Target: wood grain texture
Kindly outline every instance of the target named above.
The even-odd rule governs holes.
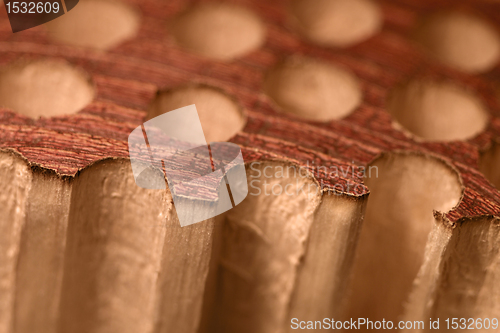
[[[30,185],[0,178],[6,194],[16,192],[16,202],[4,200],[8,218],[0,223],[6,249],[23,245],[21,231],[28,221],[14,207],[27,205],[28,195],[24,186],[35,189],[43,171],[58,181],[52,191],[63,192],[72,184],[72,212],[59,212],[56,229],[65,233],[68,241],[64,261],[55,263],[58,280],[64,273],[60,304],[43,301],[53,319],[38,319],[52,331],[111,332],[196,332],[210,326],[222,328],[216,332],[286,332],[290,315],[326,316],[338,313],[370,190],[362,176],[354,172],[334,176],[315,166],[335,167],[345,171],[369,166],[383,156],[411,153],[440,161],[458,175],[463,189],[458,205],[446,212],[434,212],[435,219],[417,277],[418,285],[410,293],[412,316],[498,313],[498,304],[488,299],[484,288],[493,287],[498,273],[498,219],[500,215],[500,193],[479,169],[481,154],[500,141],[500,106],[496,88],[500,78],[500,64],[483,74],[466,73],[430,56],[412,37],[420,19],[433,11],[457,9],[485,18],[500,31],[500,4],[486,1],[380,0],[383,25],[371,38],[347,48],[321,47],[304,39],[293,24],[287,1],[241,0],[226,1],[249,8],[261,18],[267,34],[264,44],[244,56],[229,60],[213,60],[183,49],[172,36],[172,25],[179,14],[201,1],[123,0],[142,14],[137,35],[106,51],[74,47],[53,40],[43,26],[12,35],[5,12],[0,11],[0,66],[7,68],[18,61],[61,61],[87,72],[95,88],[95,99],[75,114],[34,119],[10,109],[0,107],[0,150],[22,156],[34,172],[33,176],[17,156],[0,165],[5,174],[28,174]],[[143,206],[145,219],[170,222],[168,231],[161,235],[137,227],[140,218],[123,208],[120,200],[102,189],[83,189],[87,182],[97,187],[109,181],[125,195],[134,183],[129,177],[122,185],[117,176],[127,177],[128,134],[152,115],[147,112],[163,92],[209,86],[225,95],[238,107],[245,119],[244,127],[228,140],[240,146],[247,165],[254,161],[298,165],[310,171],[312,178],[302,181],[321,186],[323,197],[295,197],[289,207],[278,198],[264,202],[255,199],[236,211],[230,212],[219,232],[224,240],[212,240],[213,220],[192,229],[173,228],[175,220],[169,194],[136,194],[163,206],[152,212]],[[388,109],[390,94],[411,81],[451,82],[477,97],[488,114],[486,128],[470,139],[440,142],[422,140],[397,124]],[[361,93],[359,104],[344,118],[321,122],[306,120],[287,111],[265,94],[266,74],[293,57],[316,59],[354,74]],[[40,302],[31,309],[20,308],[16,318],[10,305],[17,296],[25,304],[35,304],[31,294],[11,290],[15,280],[9,272],[16,269],[16,258],[0,256],[7,273],[0,290],[6,297],[0,301],[0,332],[11,332],[14,326],[24,333],[36,326],[33,321],[23,326],[21,319],[38,310]],[[469,258],[461,260],[466,247],[487,240],[489,245],[469,251],[492,267],[486,275],[476,275],[467,282],[453,274],[466,266],[485,269]],[[98,243],[96,252],[86,252],[84,245],[99,240],[92,223],[109,213],[107,205],[119,213],[102,226],[104,235],[112,234],[117,243]],[[120,244],[129,239],[128,233],[137,235],[131,247],[140,246],[146,253],[132,264],[123,259]],[[223,291],[212,297],[221,307],[212,311],[222,323],[209,324],[211,313],[205,284],[207,274],[207,285]],[[125,281],[110,280],[96,285],[98,278],[133,269]],[[473,289],[474,301],[460,306],[458,287]],[[220,274],[210,276],[209,261],[221,250]],[[18,283],[30,286],[27,276],[38,272],[20,261],[23,278]],[[248,276],[242,268],[255,269],[251,276],[261,283],[248,284],[236,279]],[[94,199],[107,204],[86,216]],[[423,187],[423,192],[441,191],[429,180]],[[170,297],[184,306],[179,310],[165,302]],[[248,315],[241,310],[249,302],[257,308]],[[139,300],[143,307],[128,307],[121,303]],[[37,260],[35,245],[25,260]],[[136,280],[145,283],[134,290],[126,288]],[[283,280],[276,280],[266,269],[283,274]],[[84,305],[75,301],[75,297],[89,297]],[[60,309],[62,321],[57,322],[56,308]],[[477,234],[469,232],[476,223],[479,229]],[[458,304],[454,311],[448,311],[449,304]],[[168,250],[178,247],[179,257]],[[36,239],[36,234],[27,234],[25,239]],[[185,270],[168,275],[179,266]],[[118,169],[105,169],[102,165],[113,165]],[[293,228],[290,238],[281,236]],[[211,249],[212,243],[218,243],[219,250]],[[334,213],[330,206],[344,209]],[[193,318],[186,315],[193,307]],[[180,282],[182,276],[188,276],[188,281]],[[76,265],[82,259],[87,266]],[[474,282],[484,287],[474,289]],[[321,251],[328,254],[318,259]]]
[[[168,36],[164,21],[181,10],[187,4],[179,1],[164,3],[146,1],[137,4],[145,17],[138,36],[107,53],[72,48],[62,45],[50,43],[42,27],[13,35],[4,16],[2,27],[0,47],[2,54],[0,61],[3,66],[18,58],[29,59],[52,58],[65,60],[89,72],[97,88],[97,95],[93,103],[74,115],[33,120],[5,109],[1,111],[1,148],[16,150],[35,165],[55,170],[59,174],[72,176],[93,162],[106,157],[127,157],[126,136],[145,119],[145,110],[159,88],[170,88],[194,82],[207,84],[221,89],[235,98],[244,110],[247,120],[244,130],[229,141],[242,145],[245,159],[249,162],[265,157],[276,159],[294,160],[298,163],[315,160],[317,165],[366,165],[384,151],[405,150],[419,151],[437,156],[453,165],[461,175],[464,185],[464,196],[460,205],[448,213],[445,218],[452,225],[462,218],[486,215],[499,215],[500,195],[477,170],[479,152],[498,139],[500,131],[499,107],[489,80],[483,76],[468,75],[441,66],[424,56],[407,37],[412,23],[420,12],[436,8],[430,3],[381,2],[385,21],[384,29],[370,40],[347,50],[329,51],[302,41],[287,25],[285,1],[246,3],[265,18],[268,31],[267,41],[264,47],[239,60],[228,63],[209,61],[186,52],[176,46]],[[491,119],[487,130],[467,142],[420,143],[395,129],[385,108],[386,97],[395,84],[414,76],[451,79],[478,93],[490,112]],[[263,73],[283,57],[297,53],[317,57],[348,68],[360,79],[364,96],[361,106],[346,118],[328,123],[315,123],[284,116],[268,97],[260,93]],[[344,183],[362,184],[362,180],[348,177],[333,180],[322,174],[315,176],[327,183]],[[497,5],[462,2],[464,7],[487,8]],[[494,23],[498,11],[484,10]],[[489,76],[494,76],[499,69],[494,69]],[[345,193],[356,195],[352,190]]]

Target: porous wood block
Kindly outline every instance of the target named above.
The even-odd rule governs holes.
[[[0,333],[51,332],[187,332],[272,333],[294,331],[293,321],[357,318],[424,321],[422,332],[430,330],[429,319],[464,318],[500,318],[500,228],[500,194],[495,186],[500,186],[500,65],[500,4],[494,1],[402,0],[275,0],[186,1],[136,0],[107,1],[87,0],[57,20],[13,35],[5,11],[0,17]],[[170,190],[146,190],[136,186],[128,157],[128,134],[148,119],[190,104],[197,106],[207,141],[229,141],[240,145],[246,163],[250,194],[239,206],[211,220],[180,228]]]

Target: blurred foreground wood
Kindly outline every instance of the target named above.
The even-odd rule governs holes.
[[[500,318],[500,226],[499,162],[500,106],[496,92],[500,77],[498,37],[500,5],[486,1],[461,1],[459,8],[452,1],[309,1],[233,1],[220,5],[155,0],[114,2],[88,0],[56,22],[13,35],[3,13],[0,30],[0,172],[0,332],[222,332],[292,332],[291,319],[314,320],[366,317],[372,320],[424,320],[426,332],[429,318]],[[128,158],[127,135],[147,119],[189,104],[196,104],[208,141],[228,141],[240,144],[246,163],[250,194],[238,207],[213,219],[181,229],[169,191],[145,190],[135,185]],[[337,25],[339,15],[350,18]]]

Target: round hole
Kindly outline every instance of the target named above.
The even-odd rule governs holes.
[[[263,44],[265,37],[265,29],[259,18],[247,9],[233,5],[218,3],[210,3],[197,6],[180,15],[174,22],[172,29],[173,36],[179,45],[199,54],[213,59],[226,60],[242,56],[258,48]]]
[[[426,50],[441,61],[451,66],[467,72],[483,72],[489,70],[495,66],[498,61],[500,54],[500,43],[498,34],[493,26],[481,19],[472,15],[460,12],[453,12],[449,13],[439,13],[431,15],[425,19],[417,29],[416,34],[416,38],[419,43],[423,45]]]
[[[360,103],[362,98],[361,90],[356,77],[348,71],[329,64],[308,58],[292,57],[277,66],[267,74],[264,84],[264,91],[287,112],[309,120],[320,121],[327,121],[344,117],[351,113]]]
[[[447,164],[433,157],[411,153],[391,153],[383,155],[368,167],[376,169],[371,178],[367,177],[365,181],[370,190],[370,197],[368,201],[356,252],[356,258],[353,263],[351,284],[349,288],[352,292],[346,308],[346,318],[362,317],[395,321],[407,314],[405,306],[414,288],[414,283],[426,255],[431,255],[426,250],[426,244],[436,244],[437,240],[429,241],[429,236],[436,224],[433,211],[448,212],[458,204],[462,195],[462,185],[459,175]]]
[[[382,15],[378,5],[369,0],[294,0],[291,5],[292,16],[300,32],[311,41],[321,45],[341,47],[346,47],[364,41],[379,31],[382,24]]]
[[[5,68],[0,74],[0,105],[30,117],[35,118],[42,116],[48,117],[76,113],[92,101],[94,96],[94,88],[87,74],[64,62],[44,60],[26,63],[17,63]]]
[[[135,36],[139,28],[139,14],[127,5],[117,1],[101,0],[90,0],[86,1],[80,1],[76,7],[64,15],[48,23],[47,26],[50,38],[56,41],[70,45],[105,50],[112,48],[126,40]]]
[[[190,86],[159,93],[149,109],[148,116],[149,120],[164,113],[184,107],[195,103],[198,113],[207,142],[215,142],[226,141],[232,137],[244,127],[245,119],[238,106],[232,99],[216,89],[203,86]]]
[[[446,82],[438,82],[426,80],[414,80],[407,84],[396,88],[389,98],[388,109],[394,118],[406,129],[420,138],[431,141],[443,141],[464,140],[475,136],[485,128],[488,120],[488,115],[481,102],[475,95],[453,84]]]

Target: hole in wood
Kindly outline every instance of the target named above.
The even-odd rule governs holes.
[[[326,46],[347,47],[365,40],[377,33],[381,27],[383,20],[381,12],[378,6],[374,2],[367,0],[294,0],[291,4],[291,8],[292,18],[301,33],[307,38],[315,43]]]
[[[90,103],[94,96],[94,87],[86,73],[62,61],[44,60],[39,60],[32,62],[18,62],[4,68],[0,73],[0,105],[11,109],[32,118],[57,116],[76,113]]]
[[[313,321],[321,321],[325,318],[339,318],[345,310],[346,293],[358,238],[365,212],[367,196],[357,198],[331,193],[323,193],[320,205],[316,211],[306,244],[305,254],[301,260],[290,304],[289,312],[286,324],[290,323],[293,318],[306,318]]]
[[[350,288],[351,294],[347,311],[347,318],[369,318],[374,321],[383,319],[396,321],[404,312],[405,303],[412,289],[412,285],[422,263],[429,234],[435,222],[433,211],[447,212],[459,203],[462,193],[461,181],[455,171],[443,162],[434,158],[410,153],[394,153],[385,155],[375,161],[372,165],[378,167],[378,177],[367,178],[366,182],[370,189],[366,213],[359,240]]]
[[[486,216],[479,218],[465,219],[453,229],[449,242],[445,243],[440,254],[439,261],[441,262],[438,280],[429,280],[437,284],[433,287],[436,291],[432,304],[426,299],[428,305],[432,305],[430,315],[434,318],[441,318],[443,322],[448,318],[468,318],[472,313],[475,318],[485,318],[485,326],[496,327],[491,322],[493,318],[498,318],[500,307],[498,296],[500,292],[500,285],[497,280],[500,275],[499,247],[500,243],[500,227],[498,223],[498,218]]]
[[[171,27],[173,36],[179,45],[201,55],[211,58],[223,60],[227,60],[239,57],[259,48],[264,43],[265,37],[265,28],[259,17],[247,9],[236,5],[224,3],[210,3],[198,5],[179,15],[174,21]]]
[[[79,2],[78,6],[64,15],[46,24],[51,39],[58,42],[74,46],[106,50],[114,47],[126,40],[134,37],[139,29],[140,21],[140,17],[138,13],[127,5],[119,1],[107,0],[88,0]]]
[[[488,114],[480,100],[471,92],[449,82],[439,82],[427,80],[414,80],[396,88],[391,94],[388,101],[388,110],[401,126],[418,137],[430,141],[442,141],[465,140],[473,137],[480,133],[486,126],[488,119]]]
[[[26,161],[18,155],[10,152],[0,151],[0,185],[2,190],[0,192],[0,205],[1,209],[0,220],[0,261],[1,265],[0,278],[2,282],[0,285],[0,293],[1,297],[0,306],[0,332],[11,332],[15,315],[13,307],[15,303],[16,291],[16,274],[17,262],[19,254],[19,245],[25,218],[26,210],[29,200],[29,190],[31,178],[31,174],[30,169]]]
[[[283,331],[288,325],[289,302],[294,287],[301,256],[304,252],[304,242],[310,230],[316,208],[319,204],[320,196],[317,186],[312,179],[287,170],[287,164],[276,162],[262,162],[251,165],[247,171],[247,177],[249,184],[249,195],[240,205],[225,214],[224,220],[218,224],[220,237],[214,241],[214,255],[210,274],[213,284],[207,288],[216,288],[211,300],[205,299],[205,332],[275,333]]]
[[[357,79],[353,74],[342,68],[313,59],[300,57],[291,57],[271,70],[266,76],[263,87],[264,91],[278,104],[282,107],[285,112],[310,120],[319,121],[326,121],[343,118],[348,115],[361,103],[362,93]]]
[[[227,141],[242,129],[245,123],[245,119],[239,106],[236,102],[219,90],[206,86],[190,86],[159,92],[150,107],[148,113],[148,120],[165,113],[182,107],[195,104],[197,109],[204,133],[207,142],[214,142]]]
[[[436,13],[425,18],[416,31],[416,40],[431,54],[444,63],[450,66],[455,67],[461,70],[474,73],[487,71],[493,68],[498,62],[500,55],[500,40],[499,35],[495,28],[486,21],[471,14],[457,11],[458,12]]]
[[[41,330],[48,332],[56,332],[59,317],[61,289],[63,277],[64,254],[68,221],[68,214],[70,210],[71,188],[71,180],[63,179],[54,172],[49,170],[31,169],[28,176],[24,179],[27,183],[29,190],[26,206],[23,207],[24,218],[15,273],[16,279],[14,311],[14,326],[16,332],[30,332]]]
[[[184,228],[180,227],[169,191],[142,189],[135,184],[129,160],[113,159],[98,162],[83,170],[73,181],[67,231],[66,250],[64,257],[64,276],[61,288],[61,300],[59,328],[61,332],[195,332],[200,319],[203,291],[209,263],[213,224],[211,220]]]

